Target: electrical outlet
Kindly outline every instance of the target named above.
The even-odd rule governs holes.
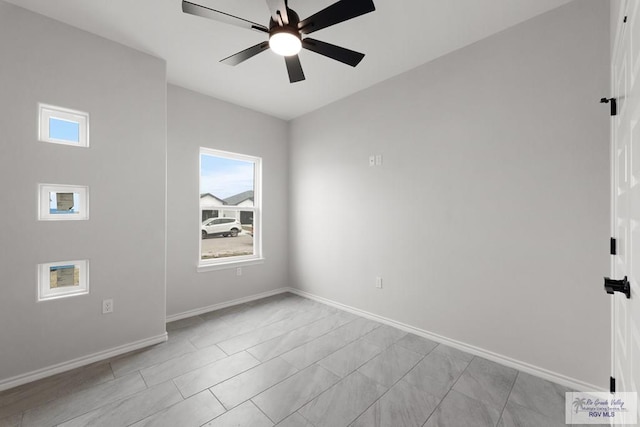
[[[102,305],[102,313],[105,314],[113,313],[113,299],[104,299]]]
[[[241,267],[237,267],[236,271],[236,275],[238,276],[242,276],[242,269]]]
[[[382,278],[380,277],[376,277],[375,282],[375,284],[376,288],[381,289],[382,289]]]
[[[371,167],[375,166],[376,163],[376,159],[375,155],[370,155],[369,158],[369,166]]]

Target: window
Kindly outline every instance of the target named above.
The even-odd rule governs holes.
[[[260,221],[261,217],[261,158],[205,148],[200,149],[200,190],[199,235],[200,239],[199,266],[204,270],[226,266],[233,263],[262,260],[260,239],[261,233]]]
[[[48,263],[38,265],[38,301],[67,297],[75,295],[89,294],[88,265],[88,260],[80,260],[78,261],[68,261]]]
[[[46,184],[39,184],[39,220],[89,220],[88,192],[88,187],[84,186]]]
[[[82,112],[43,104],[39,104],[39,141],[83,147],[89,147],[89,114]]]

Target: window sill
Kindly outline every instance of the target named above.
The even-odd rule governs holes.
[[[217,264],[200,264],[197,268],[197,272],[205,272],[236,268],[245,266],[263,264],[265,260],[264,258],[255,258],[257,259],[245,260],[231,261],[223,263]]]

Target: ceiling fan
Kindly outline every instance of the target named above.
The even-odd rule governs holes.
[[[375,7],[372,0],[340,0],[304,20],[300,20],[298,14],[288,7],[288,0],[265,0],[271,12],[269,27],[188,1],[182,0],[182,12],[215,20],[229,24],[268,34],[270,40],[262,42],[221,60],[220,62],[233,66],[237,65],[270,48],[275,53],[284,57],[291,84],[306,79],[298,55],[299,51],[303,48],[355,67],[364,58],[365,54],[307,37],[303,36],[373,11]]]

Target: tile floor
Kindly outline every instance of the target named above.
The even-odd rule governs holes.
[[[170,339],[165,343],[9,390],[0,393],[0,427],[160,426],[177,427],[218,426],[359,427],[446,426],[525,426],[564,426],[564,387],[379,323],[291,294],[282,294],[167,324]]]

